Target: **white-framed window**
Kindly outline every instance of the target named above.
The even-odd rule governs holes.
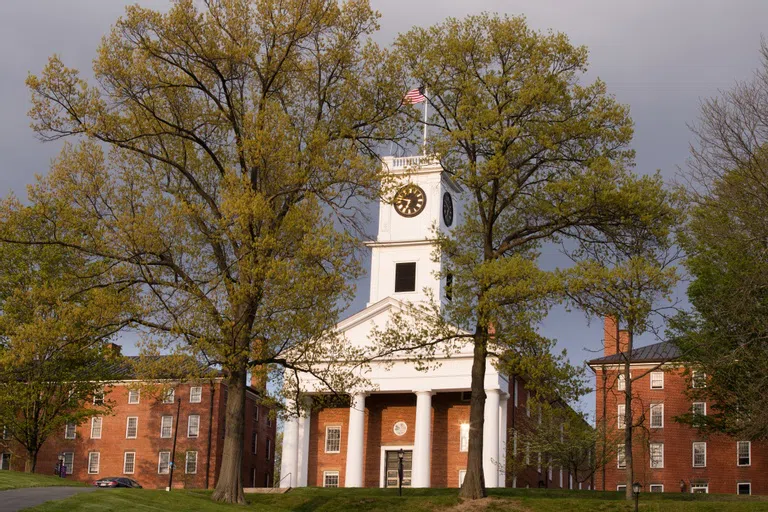
[[[514,406],[517,407],[518,405],[518,381],[516,377],[514,379],[514,386],[513,390],[514,394],[513,398],[514,402]]]
[[[266,459],[269,460],[271,459],[271,440],[270,438],[266,438],[266,447],[265,445],[266,451]]]
[[[200,415],[190,415],[188,418],[188,438],[196,438],[199,436],[200,420]]]
[[[65,466],[67,475],[71,475],[73,471],[74,459],[74,452],[65,452],[61,455],[63,455],[63,465]]]
[[[691,384],[693,388],[702,388],[706,387],[706,375],[703,371],[695,370],[691,372]]]
[[[618,375],[617,380],[617,390],[620,391],[625,391],[626,389],[626,378],[624,374],[623,373]]]
[[[655,371],[650,373],[650,385],[651,389],[664,389],[664,372],[660,371]]]
[[[650,443],[650,448],[649,452],[650,456],[650,467],[653,469],[659,469],[664,468],[664,443]]]
[[[99,474],[100,458],[100,452],[89,452],[88,457],[88,474]]]
[[[96,391],[94,394],[93,399],[93,404],[96,405],[103,405],[104,403],[104,392],[103,387],[100,391]]]
[[[617,409],[617,429],[625,429],[625,420],[626,408],[625,404],[618,404]]]
[[[253,420],[254,422],[258,422],[259,418],[259,409],[258,405],[254,405],[254,409]]]
[[[695,416],[706,416],[707,414],[706,407],[706,403],[704,402],[694,402],[692,405],[692,414]]]
[[[91,421],[91,430],[90,439],[101,439],[102,429],[102,423],[103,417],[93,417]]]
[[[751,466],[751,441],[737,441],[737,466]]]
[[[72,422],[68,422],[65,426],[65,431],[64,438],[69,440],[77,438],[76,437],[76,427],[77,427],[76,423]]]
[[[706,467],[706,455],[707,447],[706,442],[694,442],[692,445],[692,463],[693,467]]]
[[[466,476],[466,469],[460,469],[459,471],[458,478],[458,482],[459,482],[458,486],[461,487],[463,484],[464,480]]]
[[[162,403],[165,404],[173,404],[175,400],[175,388],[168,388],[163,395]]]
[[[9,471],[11,467],[11,453],[6,453],[0,452],[0,471]]]
[[[0,433],[0,439],[4,440],[8,440],[9,438],[8,427],[5,425],[4,425],[1,432]]]
[[[139,404],[140,402],[140,390],[136,389],[129,389],[128,394],[128,404]]]
[[[325,447],[325,453],[340,453],[341,437],[341,426],[326,426]]]
[[[252,431],[251,443],[252,453],[253,455],[257,455],[258,442],[258,438],[257,433],[255,430],[253,433]]]
[[[616,488],[617,491],[624,492],[626,491],[626,485],[622,485],[617,485]]]
[[[664,416],[663,412],[664,410],[664,404],[651,404],[650,409],[650,428],[663,428],[664,424],[663,420]]]
[[[160,438],[172,438],[172,432],[173,416],[161,416],[161,427]]]
[[[190,389],[190,403],[202,403],[202,386],[191,386]]]
[[[339,471],[323,471],[323,487],[339,487]]]
[[[198,451],[186,451],[185,470],[185,474],[196,474],[197,470],[197,459]]]
[[[691,484],[690,491],[691,489],[691,493],[708,493],[708,484]]]
[[[662,493],[664,492],[664,488],[663,484],[650,484],[649,488],[650,492],[655,493]]]
[[[416,291],[416,262],[403,262],[399,263],[395,263],[395,270],[394,293],[407,293]]]
[[[137,439],[138,423],[138,417],[127,417],[126,426],[126,439]]]
[[[133,474],[135,470],[135,452],[124,452],[124,463],[123,474]]]
[[[751,483],[749,482],[740,482],[738,483],[737,484],[737,494],[740,495],[751,495]]]
[[[470,425],[466,423],[460,425],[460,435],[459,452],[468,452],[469,436],[469,429]]]
[[[270,415],[268,413],[266,416],[266,425],[267,427],[271,427],[272,425],[272,419]]]
[[[158,474],[168,474],[170,466],[170,451],[159,451],[158,468]]]
[[[617,469],[626,469],[626,458],[625,445],[621,444],[623,445],[618,445],[617,450]]]

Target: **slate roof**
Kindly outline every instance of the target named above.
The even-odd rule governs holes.
[[[629,358],[632,363],[657,362],[671,361],[680,357],[681,353],[678,347],[670,342],[661,342],[633,349]],[[595,359],[588,362],[589,366],[620,363],[625,361],[624,353],[621,353]]]
[[[172,356],[151,356],[145,357],[145,362],[149,363],[158,372],[152,377],[160,379],[182,379],[190,374],[203,375],[207,373],[212,377],[221,376],[221,372],[216,370],[208,369],[198,361],[192,358],[181,360]],[[140,356],[120,356],[109,363],[108,371],[115,379],[130,380],[138,379],[139,377],[136,373],[136,368],[135,364],[140,361]],[[164,364],[167,359],[169,364]]]

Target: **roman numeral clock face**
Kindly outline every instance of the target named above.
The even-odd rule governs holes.
[[[410,184],[405,186],[398,191],[395,196],[393,202],[394,208],[401,216],[408,217],[415,217],[423,211],[426,203],[426,196],[424,191],[417,185]]]

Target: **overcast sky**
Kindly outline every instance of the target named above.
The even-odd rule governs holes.
[[[661,171],[667,179],[673,179],[679,166],[684,166],[691,137],[686,124],[696,119],[700,99],[715,96],[719,90],[730,88],[737,80],[748,79],[758,65],[761,30],[768,16],[768,2],[761,0],[526,0],[421,0],[372,0],[373,6],[382,13],[377,41],[387,44],[396,34],[416,25],[431,25],[451,15],[457,17],[487,11],[526,16],[532,28],[566,32],[574,44],[585,45],[590,49],[590,80],[600,76],[620,102],[628,104],[636,126],[634,142],[638,172]],[[50,55],[57,52],[68,66],[80,69],[88,76],[98,42],[128,3],[121,0],[8,0],[0,2],[0,185],[0,194],[25,195],[24,186],[32,182],[36,173],[45,173],[59,146],[53,143],[43,144],[35,139],[26,116],[30,104],[24,81],[28,72],[38,73]],[[602,327],[599,321],[589,326],[582,314],[554,310],[542,327],[543,334],[559,339],[559,345],[568,349],[574,363],[592,358],[601,347]],[[353,307],[358,308],[367,301],[368,282],[359,283],[360,298]],[[167,0],[141,0],[138,4],[166,10]],[[555,254],[543,254],[544,261],[557,261]],[[645,336],[646,344],[655,341]]]

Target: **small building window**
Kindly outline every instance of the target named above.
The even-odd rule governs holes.
[[[172,430],[173,416],[162,416],[161,421],[161,429],[160,438],[172,438]]]
[[[95,392],[93,398],[93,404],[96,405],[103,405],[104,403],[104,393],[103,388],[102,390]]]
[[[64,438],[67,439],[75,439],[76,437],[76,428],[77,426],[75,422],[70,422],[65,425],[65,433]]]
[[[737,484],[737,494],[740,495],[751,495],[751,483],[747,482],[741,482]]]
[[[663,493],[663,484],[651,484],[650,487],[650,492],[655,493]]]
[[[695,370],[691,372],[691,384],[693,388],[702,388],[706,387],[706,374],[701,371]]]
[[[93,417],[91,423],[91,436],[90,434],[91,439],[100,439],[102,432],[102,417]]]
[[[412,292],[416,290],[416,262],[409,262],[405,263],[395,263],[395,293],[406,292]]]
[[[141,403],[140,402],[140,391],[137,389],[130,389],[128,392],[128,404],[132,404],[132,405]]]
[[[89,452],[88,461],[88,474],[99,474],[100,458],[100,452]]]
[[[190,415],[188,418],[188,438],[196,438],[199,436],[200,420],[200,415]]]
[[[617,429],[625,429],[625,422],[626,408],[625,404],[618,404],[617,409]]]
[[[706,416],[706,403],[704,402],[694,402],[692,405],[692,412],[694,416]]]
[[[11,467],[11,454],[9,453],[4,453],[0,452],[0,470],[5,471],[9,471]]]
[[[664,404],[651,404],[650,409],[650,428],[663,428],[663,418]]]
[[[266,454],[266,459],[269,460],[271,459],[271,440],[270,438],[266,438],[266,444],[265,448]]]
[[[170,451],[159,451],[158,468],[158,474],[169,474],[170,462]]]
[[[616,490],[620,492],[625,492],[626,490],[626,485],[622,485],[617,485]]]
[[[751,441],[738,441],[737,444],[737,466],[747,466],[751,465]]]
[[[258,422],[259,418],[259,409],[258,405],[254,405],[253,421],[256,422]]]
[[[621,444],[623,445],[618,445],[617,450],[617,469],[626,469],[626,458],[625,445]]]
[[[126,425],[126,439],[136,439],[137,435],[138,417],[128,417]]]
[[[256,431],[252,432],[251,441],[252,454],[257,456],[258,436]]]
[[[459,482],[458,486],[462,488],[463,484],[466,474],[466,469],[461,469],[459,470],[458,481]]]
[[[708,484],[706,483],[703,484],[699,483],[697,484],[691,484],[691,493],[708,493]]]
[[[650,456],[650,467],[653,469],[660,469],[664,468],[664,443],[650,443],[650,448],[649,452]]]
[[[692,446],[693,457],[693,461],[692,463],[693,467],[706,467],[706,451],[707,447],[706,442],[694,442]]]
[[[623,374],[619,374],[617,377],[617,390],[620,391],[625,391],[626,389],[626,376]]]
[[[171,388],[166,391],[163,395],[162,403],[165,404],[173,404],[175,400],[175,388]]]
[[[74,452],[63,452],[63,464],[65,467],[67,475],[71,475],[73,471],[74,457]]]
[[[124,457],[124,463],[123,474],[133,474],[135,470],[135,452],[125,452]]]
[[[185,474],[196,474],[197,470],[197,457],[198,451],[186,451],[185,470]]]
[[[339,471],[323,471],[323,487],[339,487]]]
[[[341,435],[341,426],[326,426],[325,451],[327,453],[340,453]]]
[[[660,371],[655,372],[651,372],[651,377],[650,381],[651,389],[664,389],[664,373]]]
[[[201,403],[202,399],[202,387],[200,386],[192,386],[190,389],[190,403]]]
[[[459,452],[468,452],[469,436],[469,429],[470,425],[468,423],[460,424],[460,435]]]

